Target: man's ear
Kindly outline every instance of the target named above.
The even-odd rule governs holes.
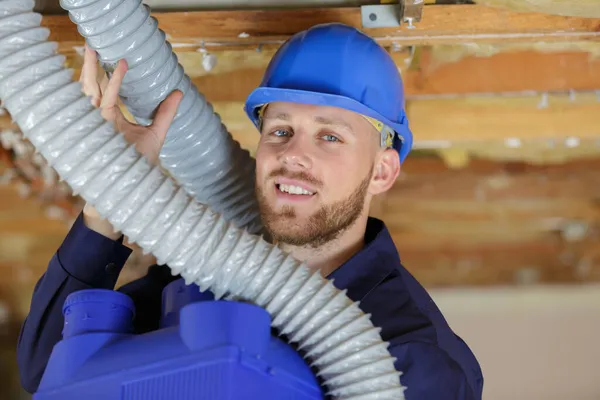
[[[401,167],[397,151],[393,149],[386,149],[381,152],[376,160],[374,168],[373,176],[370,187],[370,191],[372,195],[377,195],[388,191],[394,184],[400,172]]]

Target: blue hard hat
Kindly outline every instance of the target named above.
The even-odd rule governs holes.
[[[380,122],[396,133],[392,145],[398,151],[401,163],[405,159],[412,147],[413,140],[404,106],[405,100],[402,78],[396,65],[386,50],[371,38],[354,27],[337,23],[331,23],[316,26],[292,36],[277,52],[269,64],[261,85],[250,94],[246,102],[245,110],[255,126],[260,127],[260,111],[264,105],[273,102],[290,102],[343,108],[367,116]]]

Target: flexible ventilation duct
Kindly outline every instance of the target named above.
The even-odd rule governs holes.
[[[82,92],[80,83],[72,81],[72,70],[63,68],[65,57],[56,53],[57,43],[48,42],[49,31],[40,26],[42,16],[32,12],[34,0],[0,0],[0,98],[25,135],[68,184],[116,227],[145,250],[154,254],[160,263],[169,264],[173,274],[180,274],[189,283],[194,282],[204,290],[210,289],[218,298],[249,301],[266,309],[272,315],[272,325],[306,353],[306,358],[317,370],[330,394],[340,399],[403,399],[404,391],[386,343],[381,340],[380,329],[372,325],[368,314],[317,272],[310,272],[306,266],[259,237],[236,227],[223,216],[198,202],[157,167],[151,166],[101,115]]]
[[[261,226],[254,188],[255,163],[248,151],[241,148],[238,142],[234,140],[211,105],[197,89],[185,73],[163,31],[158,28],[157,20],[150,15],[150,9],[140,0],[61,0],[60,4],[65,9],[90,47],[97,51],[102,67],[110,72],[121,58],[127,60],[129,68],[119,93],[122,100],[139,124],[148,125],[161,101],[175,89],[181,90],[184,95],[159,156],[163,167],[196,199],[221,213],[240,228],[246,228],[252,233],[260,232]]]

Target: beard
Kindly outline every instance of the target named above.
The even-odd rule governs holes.
[[[300,220],[297,217],[296,208],[292,205],[286,205],[277,212],[270,205],[262,187],[257,184],[256,191],[261,217],[265,228],[273,241],[288,244],[287,245],[317,248],[336,239],[354,224],[362,214],[365,206],[365,201],[373,169],[372,167],[370,173],[364,178],[356,189],[345,199],[329,204],[323,205],[311,215]],[[272,173],[268,177],[283,176],[292,179],[298,179],[320,186],[318,181],[304,173],[290,173],[282,168]]]

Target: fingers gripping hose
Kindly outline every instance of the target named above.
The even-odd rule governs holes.
[[[176,89],[182,90],[184,95],[160,154],[161,163],[178,182],[199,201],[210,206],[241,228],[245,228],[256,234],[262,227],[254,193],[255,162],[250,156],[229,133],[210,103],[198,91],[184,71],[163,32],[158,27],[157,20],[151,16],[149,8],[139,0],[60,0],[61,7],[69,11],[70,19],[77,24],[79,33],[86,38],[87,44],[97,52],[104,68],[110,71],[119,59],[126,59],[129,67],[120,91],[121,99],[138,122],[145,125],[149,124],[160,102]]]
[[[0,0],[0,98],[26,136],[68,184],[117,228],[172,269],[173,274],[181,274],[188,283],[194,282],[204,290],[210,289],[217,298],[228,297],[252,302],[264,308],[272,315],[272,325],[307,353],[306,358],[318,370],[332,396],[345,399],[403,399],[403,388],[391,357],[377,329],[355,303],[316,272],[311,273],[304,265],[259,237],[237,228],[223,216],[193,199],[158,167],[153,167],[106,122],[83,94],[79,82],[72,82],[72,71],[63,68],[64,57],[56,53],[57,45],[47,41],[49,30],[40,27],[41,15],[32,12],[33,0]]]

